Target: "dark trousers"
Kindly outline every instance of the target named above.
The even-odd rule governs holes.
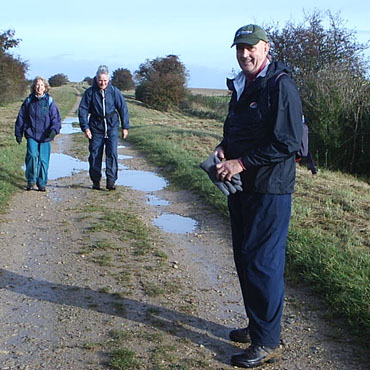
[[[234,258],[242,292],[246,313],[249,320],[249,326],[252,344],[276,347],[280,344],[281,319],[284,301],[284,273],[286,242],[291,211],[291,194],[280,195],[238,192],[229,196],[228,200],[231,222]]]
[[[92,132],[92,139],[89,140],[89,171],[90,177],[93,182],[100,182],[102,175],[102,165],[103,151],[105,146],[106,164],[106,175],[107,181],[116,182],[118,175],[118,156],[117,152],[118,138],[118,133],[109,133],[109,137],[105,138],[103,134]]]

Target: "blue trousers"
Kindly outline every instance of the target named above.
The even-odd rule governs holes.
[[[228,200],[231,222],[234,259],[239,279],[246,312],[249,322],[251,340],[253,344],[275,347],[280,345],[281,320],[284,301],[284,274],[286,243],[291,211],[291,194],[279,195],[238,192],[229,196]]]
[[[37,184],[38,187],[45,187],[47,183],[47,178],[50,158],[51,146],[50,142],[46,142],[40,143],[31,138],[27,138],[27,150],[25,160],[26,169],[25,174],[26,179],[29,184]]]
[[[102,162],[104,147],[105,145],[106,165],[106,176],[107,180],[114,182],[118,179],[118,156],[117,152],[118,138],[118,131],[115,133],[109,132],[109,138],[105,138],[103,134],[92,132],[92,139],[89,140],[89,171],[90,177],[93,182],[100,182],[102,175]]]

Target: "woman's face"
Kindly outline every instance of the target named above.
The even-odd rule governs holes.
[[[34,88],[35,90],[35,94],[39,97],[43,96],[45,92],[45,86],[43,81],[41,80],[37,80],[37,81]]]

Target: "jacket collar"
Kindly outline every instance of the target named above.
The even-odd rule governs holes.
[[[233,80],[229,80],[227,84],[229,89],[231,90],[235,90],[237,95],[237,99],[238,101],[243,92],[245,88],[247,80],[245,74],[241,71]],[[256,79],[260,77],[265,77],[267,73],[268,67],[271,62],[268,59],[267,62],[263,69],[256,75]],[[232,83],[233,89],[230,89],[230,85],[229,81]]]

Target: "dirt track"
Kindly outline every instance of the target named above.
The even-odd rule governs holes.
[[[20,191],[12,200],[7,214],[3,216],[0,231],[1,262],[0,269],[1,302],[0,307],[0,369],[107,369],[112,343],[112,330],[125,330],[136,334],[125,345],[136,352],[142,369],[170,368],[171,364],[180,364],[183,357],[203,360],[183,368],[229,369],[229,356],[243,348],[227,340],[229,329],[243,325],[243,308],[231,253],[229,225],[192,194],[185,191],[172,191],[166,188],[154,193],[139,191],[120,186],[116,192],[92,191],[86,171],[71,176],[49,182],[46,193]],[[284,356],[280,362],[264,366],[268,369],[368,369],[364,356],[356,354],[356,349],[339,331],[335,324],[324,320],[325,313],[319,301],[307,293],[307,289],[288,286],[283,325]],[[160,267],[153,267],[153,260],[128,257],[129,253],[120,253],[120,232],[109,234],[88,233],[94,223],[99,222],[99,212],[91,210],[102,205],[122,212],[128,205],[146,227],[152,229],[156,245],[167,257]],[[163,211],[163,207],[147,204],[150,193],[170,202],[165,211],[188,217],[197,221],[198,227],[194,232],[185,234],[168,233],[153,226],[152,221]],[[177,343],[171,358],[161,362],[161,368],[150,356],[149,344],[142,339],[145,332],[153,330],[154,317],[163,324],[155,326],[167,342]],[[104,253],[113,255],[108,264],[95,262],[100,256],[81,252],[103,238],[117,247]],[[119,153],[134,157],[123,161],[129,168],[157,172],[128,143]],[[162,281],[180,282],[181,290],[150,296],[142,287],[151,282],[153,286]],[[119,260],[128,258],[137,269],[127,287],[116,277],[120,267]],[[59,135],[53,145],[53,151],[68,154],[71,143],[71,135]]]

